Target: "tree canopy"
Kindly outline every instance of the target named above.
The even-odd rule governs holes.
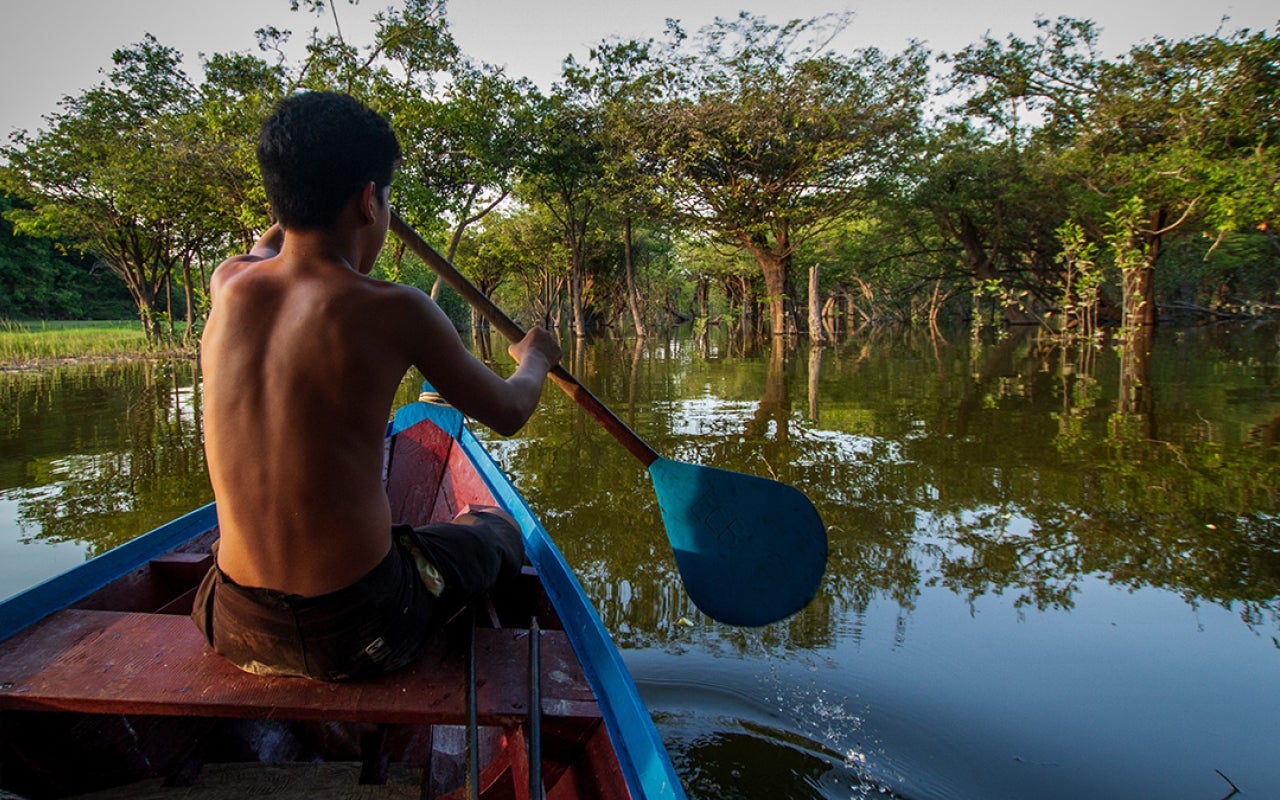
[[[192,340],[202,322],[209,268],[246,245],[271,221],[252,154],[256,129],[277,99],[298,88],[331,88],[353,93],[389,117],[406,153],[393,193],[400,212],[489,288],[540,321],[567,319],[576,335],[627,323],[636,331],[692,317],[723,319],[777,333],[945,316],[1091,332],[1108,321],[1146,327],[1177,313],[1220,316],[1271,314],[1280,306],[1280,243],[1275,234],[1280,173],[1280,42],[1275,31],[1216,32],[1175,41],[1154,37],[1113,58],[1099,54],[1095,25],[1085,19],[1039,19],[1034,37],[987,37],[956,53],[934,54],[915,44],[897,54],[832,46],[849,14],[778,22],[745,13],[690,33],[673,20],[659,39],[601,41],[585,64],[566,59],[562,80],[546,92],[462,53],[449,30],[446,0],[407,0],[375,13],[371,42],[345,39],[338,17],[359,6],[295,0],[294,9],[317,20],[300,60],[283,55],[289,31],[260,29],[258,53],[215,53],[189,72],[181,54],[152,37],[117,51],[103,81],[61,101],[40,131],[16,133],[1,152],[0,187],[7,196],[4,253],[26,253],[12,235],[42,237],[81,254],[58,269],[109,270],[127,291],[151,337]],[[52,301],[48,282],[7,280],[0,313],[78,313]],[[431,284],[432,278],[394,245],[384,255],[380,275]]]

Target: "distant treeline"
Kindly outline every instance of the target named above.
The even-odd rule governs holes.
[[[956,53],[833,49],[829,44],[853,19],[848,13],[778,23],[745,13],[690,33],[673,21],[659,39],[602,41],[584,64],[567,59],[560,80],[548,93],[462,53],[450,34],[445,0],[406,0],[378,13],[372,41],[354,42],[318,27],[338,6],[313,0],[294,5],[319,16],[301,60],[285,57],[286,30],[261,29],[259,52],[204,55],[198,77],[184,69],[182,55],[151,37],[118,51],[104,81],[62,101],[40,130],[18,134],[2,151],[6,218],[17,232],[68,247],[68,255],[37,257],[1,228],[0,314],[94,315],[101,298],[62,299],[61,291],[87,292],[92,277],[108,271],[125,290],[152,339],[194,337],[206,312],[209,272],[224,256],[245,249],[270,222],[253,155],[256,130],[277,99],[301,88],[350,91],[389,117],[406,153],[392,196],[399,210],[482,287],[524,317],[584,334],[604,327],[638,332],[692,317],[820,338],[838,329],[883,323],[935,324],[946,315],[984,324],[1035,324],[1085,336],[1110,323],[1143,327],[1181,314],[1212,318],[1266,315],[1280,305],[1280,40],[1275,31],[1217,31],[1175,42],[1155,37],[1114,58],[1101,56],[1091,21],[1037,19],[1034,38],[986,38]],[[433,276],[393,241],[378,274],[433,289]],[[74,280],[32,278],[53,263]]]
[[[3,215],[15,205],[14,197],[0,193],[0,319],[85,320],[129,319],[135,315],[135,309],[125,288],[113,274],[90,255],[60,246],[58,242],[42,237],[14,236],[12,224]]]

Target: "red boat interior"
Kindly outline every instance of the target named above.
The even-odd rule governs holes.
[[[494,597],[471,620],[456,619],[421,660],[400,672],[369,681],[341,684],[247,674],[210,652],[188,617],[196,585],[213,561],[208,550],[218,534],[214,528],[0,644],[0,788],[27,798],[64,797],[157,778],[174,787],[195,785],[212,765],[335,762],[358,765],[360,784],[383,784],[391,770],[421,772],[418,795],[429,798],[527,798],[544,792],[547,798],[629,797],[597,705],[558,618],[532,568],[526,567],[520,585]],[[464,504],[494,502],[483,480],[449,434],[427,421],[398,434],[389,446],[387,484],[394,518],[414,524],[452,518]],[[468,642],[474,642],[474,689],[468,690]],[[530,713],[534,696],[541,713]]]

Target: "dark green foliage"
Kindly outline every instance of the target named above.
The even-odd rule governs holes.
[[[12,224],[3,215],[18,202],[8,194],[0,194],[0,319],[13,318],[58,320],[71,319],[126,319],[133,316],[133,307],[128,294],[115,278],[91,256],[61,248],[50,239],[14,235]]]

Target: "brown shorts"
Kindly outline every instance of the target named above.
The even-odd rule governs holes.
[[[416,528],[405,525],[392,526],[392,549],[381,563],[355,584],[325,595],[306,597],[235,584],[215,565],[204,578],[196,596],[192,618],[214,650],[245,670],[256,674],[302,676],[327,681],[351,680],[394,670],[412,661],[436,630],[467,602],[493,588],[499,581],[517,576],[524,557],[520,532],[497,514],[480,512],[461,516],[457,521]]]

